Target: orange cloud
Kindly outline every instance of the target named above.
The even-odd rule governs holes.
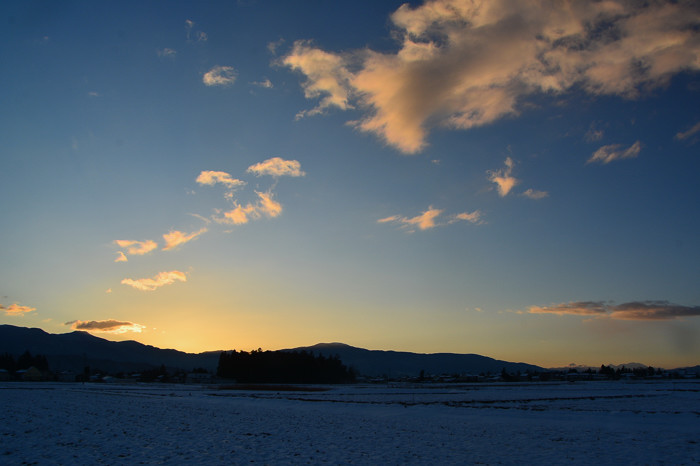
[[[204,233],[207,232],[207,228],[203,228],[198,231],[188,234],[177,230],[164,234],[163,237],[165,241],[165,245],[162,250],[169,250],[175,248],[192,240]]]
[[[614,305],[605,302],[585,301],[556,304],[542,307],[533,305],[529,309],[529,313],[541,314],[574,315],[605,317],[618,320],[648,320],[652,321],[677,319],[678,318],[700,316],[700,306],[685,306],[671,303],[667,301],[637,301]]]
[[[227,66],[216,66],[203,75],[203,83],[207,86],[228,86],[233,84],[236,80],[237,74],[233,67]],[[206,35],[202,36],[206,38]]]
[[[514,162],[510,157],[507,157],[505,161],[505,168],[487,172],[489,176],[488,179],[497,185],[498,194],[502,197],[506,197],[513,187],[519,183],[519,180],[515,178],[511,175],[513,170]]]
[[[151,240],[144,241],[126,240],[116,240],[113,242],[122,248],[127,248],[128,254],[133,255],[144,255],[158,247],[157,243]]]
[[[113,261],[116,262],[128,262],[128,259],[126,255],[121,251],[120,251],[118,252],[117,253],[117,258]]]
[[[175,270],[173,271],[158,273],[155,277],[151,278],[134,279],[126,278],[121,281],[121,283],[143,291],[153,291],[163,286],[172,284],[178,281],[187,282],[186,273]]]
[[[589,159],[587,163],[599,162],[605,164],[607,164],[615,160],[629,158],[636,158],[641,150],[641,145],[640,141],[636,141],[635,143],[626,149],[620,151],[621,144],[605,145],[598,149]]]
[[[27,306],[20,305],[16,303],[6,306],[0,304],[0,310],[4,311],[6,316],[22,316],[27,313],[35,311],[37,309]]]
[[[217,183],[223,184],[230,188],[233,188],[245,185],[245,182],[234,178],[229,174],[225,172],[221,171],[202,171],[199,175],[196,180],[197,183],[205,185],[213,185]]]
[[[279,157],[273,157],[257,164],[250,166],[247,170],[248,172],[256,174],[258,176],[265,175],[269,175],[277,177],[282,176],[290,176],[295,177],[304,176],[305,174],[300,168],[300,162],[293,160],[285,160]]]
[[[594,2],[491,0],[487,2],[468,2],[460,0],[432,0],[415,7],[405,3],[390,16],[398,43],[398,51],[382,53],[369,50],[352,51],[341,54],[322,50],[307,41],[298,41],[280,63],[304,75],[303,90],[307,98],[320,100],[314,109],[300,112],[299,116],[318,114],[330,108],[345,110],[357,106],[364,112],[358,121],[351,122],[360,130],[370,132],[404,153],[416,153],[424,148],[429,131],[436,126],[464,129],[485,125],[507,116],[518,115],[523,101],[530,96],[542,93],[563,93],[577,88],[594,95],[617,95],[632,99],[641,92],[664,85],[675,74],[688,70],[700,70],[700,33],[696,28],[700,15],[692,2],[629,2],[621,0]]]
[[[431,206],[428,210],[417,216],[411,218],[395,215],[377,220],[378,223],[386,223],[393,222],[402,224],[403,227],[416,227],[421,230],[425,230],[433,228],[436,226],[435,220],[443,211],[440,209],[436,209]]]
[[[104,333],[121,334],[129,332],[141,333],[146,326],[126,321],[119,321],[112,319],[107,320],[97,321],[82,321],[78,320],[66,323],[65,325],[71,325],[72,330],[79,330],[83,331]]]
[[[248,203],[246,206],[236,205],[234,209],[224,213],[222,218],[215,219],[218,223],[234,224],[238,225],[247,223],[252,219],[259,219],[264,215],[270,218],[278,217],[281,214],[283,209],[281,204],[273,199],[270,192],[265,193],[255,191],[259,199],[256,204]]]

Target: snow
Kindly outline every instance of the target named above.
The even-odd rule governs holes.
[[[132,385],[10,382],[0,383],[0,464],[245,464],[525,464],[700,464],[700,380],[676,381],[441,385],[354,385],[326,387],[325,391],[225,390],[216,386],[137,384]]]

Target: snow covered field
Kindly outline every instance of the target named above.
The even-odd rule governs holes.
[[[328,391],[240,391],[188,385],[142,385],[30,383],[0,383],[0,464],[246,464],[583,464],[700,464],[700,380],[688,380],[673,382],[599,382],[417,386],[360,385],[331,387]]]

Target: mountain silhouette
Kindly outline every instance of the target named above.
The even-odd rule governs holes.
[[[518,373],[528,371],[543,371],[544,369],[538,366],[519,362],[515,363],[495,359],[475,354],[438,353],[426,354],[407,352],[372,350],[353,347],[342,343],[321,343],[308,347],[293,348],[287,351],[308,351],[326,356],[338,356],[345,365],[356,370],[359,374],[372,377],[386,376],[390,377],[417,376],[421,373],[437,375],[444,374],[467,374],[476,375],[484,373],[499,374],[504,369],[509,373]]]
[[[132,341],[115,342],[96,337],[86,332],[78,331],[62,334],[50,334],[40,329],[4,325],[0,325],[0,353],[7,353],[17,356],[27,351],[34,355],[41,354],[46,356],[52,371],[60,371],[69,370],[81,374],[85,366],[111,373],[139,371],[157,368],[163,365],[170,369],[191,370],[195,368],[203,368],[215,373],[220,352],[209,352],[197,354],[187,353],[171,349],[162,349]]]

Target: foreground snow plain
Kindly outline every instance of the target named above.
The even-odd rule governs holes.
[[[297,387],[293,390],[230,390],[215,386],[137,384],[0,383],[0,464],[382,464],[700,464],[700,380],[646,382],[602,382],[450,385],[357,385],[322,387]]]

